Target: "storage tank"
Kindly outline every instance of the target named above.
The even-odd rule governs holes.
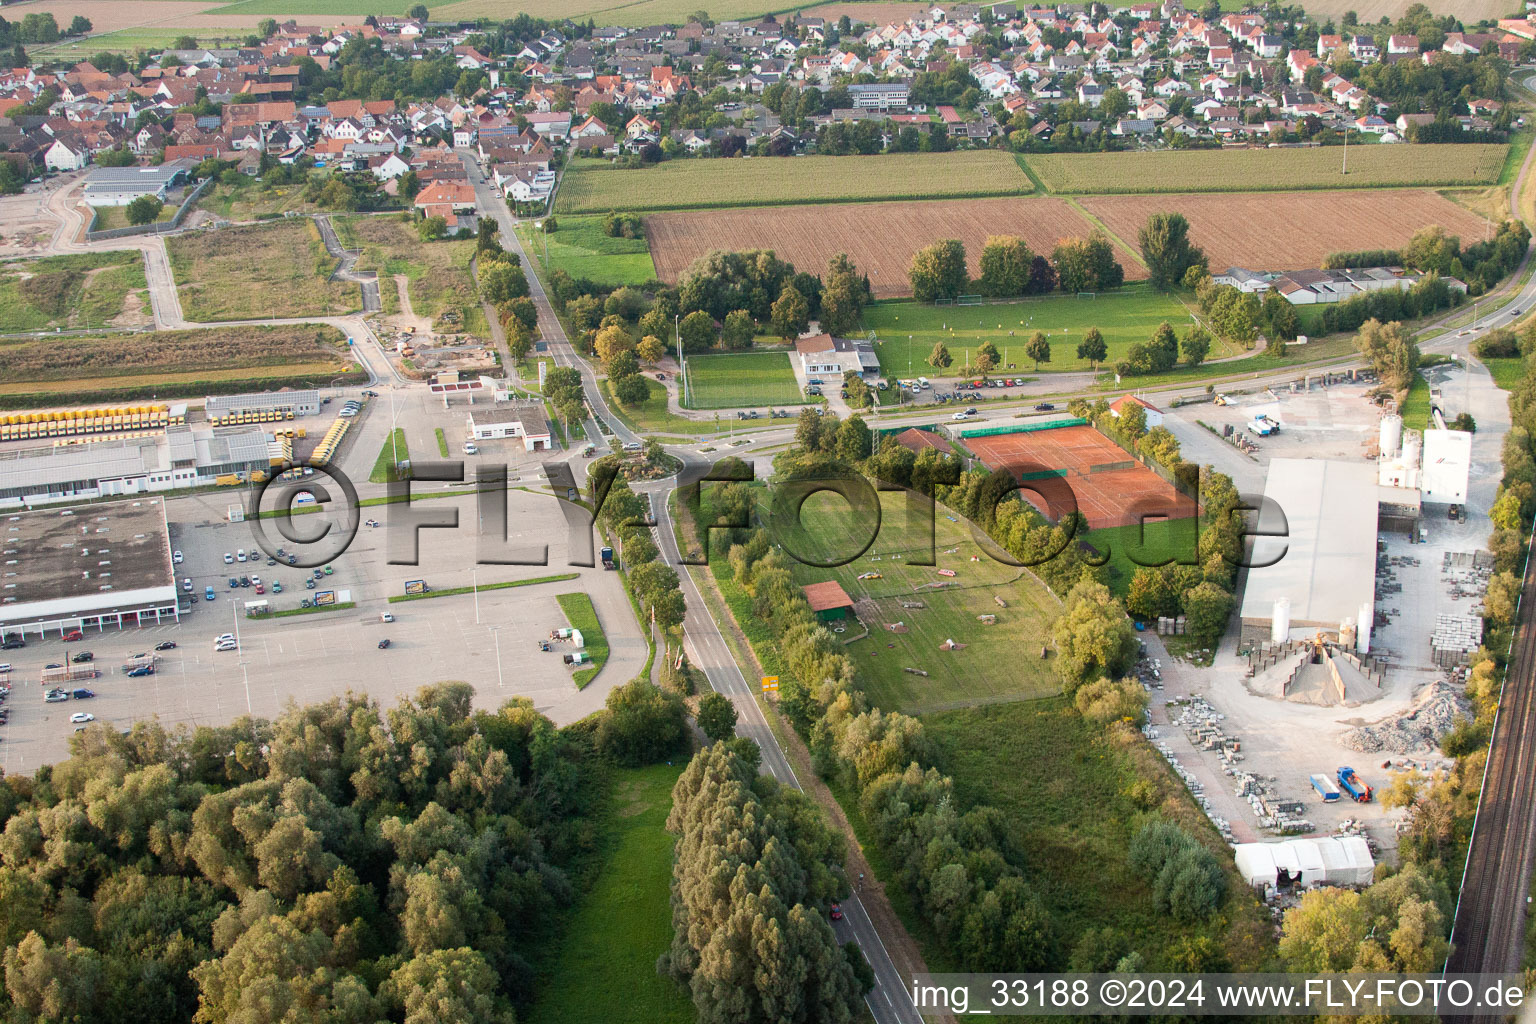
[[[1361,655],[1368,654],[1370,649],[1370,636],[1374,621],[1374,611],[1373,602],[1362,602],[1357,620],[1358,626],[1355,647],[1356,652]]]
[[[1380,440],[1379,444],[1381,457],[1386,458],[1396,454],[1402,441],[1402,417],[1396,414],[1388,414],[1381,419],[1380,426]]]
[[[1403,444],[1403,460],[1407,469],[1411,472],[1418,469],[1421,461],[1422,433],[1415,430],[1410,430],[1404,435]]]
[[[1341,624],[1339,629],[1341,646],[1348,649],[1353,649],[1356,642],[1356,620],[1353,618],[1345,618]]]
[[[1272,624],[1272,642],[1279,644],[1285,643],[1288,639],[1290,628],[1291,602],[1289,597],[1281,597],[1274,602]]]

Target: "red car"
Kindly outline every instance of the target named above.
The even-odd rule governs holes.
[[[72,641],[78,641],[83,639],[83,632],[77,629],[65,633],[62,638],[65,642]]]
[[[839,904],[835,903],[831,905],[829,914],[830,918],[835,921],[843,919],[843,913]]]

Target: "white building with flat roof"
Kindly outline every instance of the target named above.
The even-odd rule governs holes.
[[[1257,534],[1280,533],[1284,536],[1257,536],[1250,538],[1252,568],[1248,569],[1241,608],[1243,631],[1268,636],[1278,614],[1285,614],[1290,630],[1307,637],[1317,631],[1336,632],[1346,619],[1358,620],[1363,613],[1369,616],[1364,627],[1374,618],[1376,553],[1379,496],[1376,469],[1372,464],[1328,460],[1274,459],[1270,463],[1265,485],[1266,509],[1259,515]],[[1288,602],[1288,615],[1279,611]]]

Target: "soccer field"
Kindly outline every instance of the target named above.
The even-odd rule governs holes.
[[[689,408],[702,409],[740,408],[805,404],[787,352],[758,352],[690,356],[687,361],[688,397],[684,404]]]
[[[1034,362],[1023,355],[1023,347],[1036,330],[1045,331],[1052,348],[1051,362],[1040,364],[1040,372],[1089,370],[1089,362],[1076,357],[1076,347],[1089,327],[1098,327],[1108,346],[1107,365],[1123,358],[1131,344],[1148,341],[1161,322],[1168,321],[1181,336],[1192,323],[1190,311],[1178,300],[1138,283],[1090,299],[1064,295],[977,306],[935,306],[911,302],[888,302],[869,305],[864,312],[864,326],[877,334],[882,371],[888,376],[964,376],[980,345],[990,340],[1004,357],[1001,369],[1034,372]],[[954,362],[947,370],[938,370],[927,363],[936,342],[945,343]],[[1208,358],[1236,353],[1236,349],[1217,340]]]

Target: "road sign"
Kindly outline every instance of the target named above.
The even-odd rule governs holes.
[[[766,693],[769,692],[777,692],[779,688],[779,676],[762,676],[761,681],[762,691]]]

